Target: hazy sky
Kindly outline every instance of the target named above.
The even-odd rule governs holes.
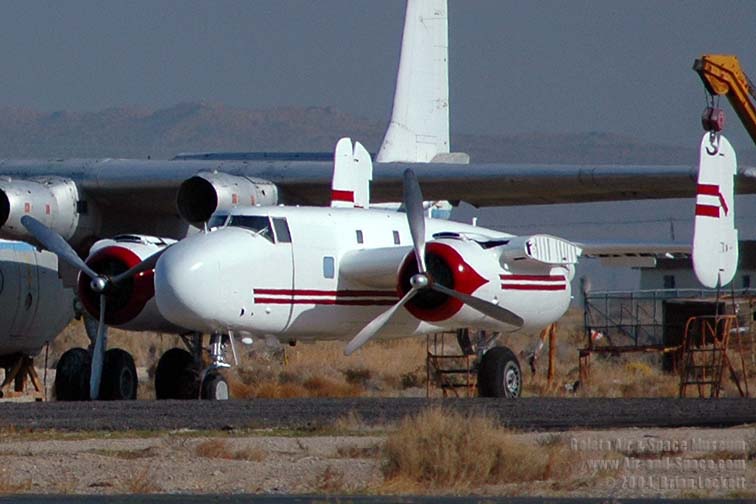
[[[389,118],[404,12],[404,0],[96,1],[27,1],[0,2],[0,105],[31,107],[43,110],[94,110],[123,105],[169,106],[184,101],[202,100],[251,107],[287,105],[332,105],[343,111],[379,120]],[[682,145],[697,145],[700,134],[699,116],[704,104],[703,87],[691,68],[695,56],[708,52],[736,53],[756,79],[756,1],[560,1],[450,0],[450,58],[452,130],[456,132],[579,131],[607,131]],[[732,112],[727,132],[736,147],[753,145]]]

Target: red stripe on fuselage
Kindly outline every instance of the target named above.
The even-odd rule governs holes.
[[[500,274],[500,279],[504,281],[564,281],[566,280],[565,276],[561,275],[506,275]]]
[[[327,296],[350,297],[388,297],[397,298],[396,291],[364,290],[323,290],[301,289],[253,289],[254,295],[279,295],[283,296],[287,295],[292,296],[296,295],[301,296]]]
[[[396,300],[354,299],[340,299],[318,298],[275,298],[255,297],[254,302],[257,304],[302,304],[325,305],[337,305],[360,306],[387,306],[395,304]]]
[[[566,290],[567,287],[566,284],[502,284],[501,287],[504,290],[515,290],[538,291],[553,291]]]

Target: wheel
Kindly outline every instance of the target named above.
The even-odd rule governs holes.
[[[102,400],[134,400],[137,396],[137,389],[138,381],[135,364],[131,355],[127,352],[118,348],[108,349],[105,354],[99,398]]]
[[[518,361],[514,354],[508,347],[493,347],[483,355],[478,371],[478,388],[480,397],[500,397],[515,398],[520,396],[522,384],[522,375]]]
[[[54,386],[57,400],[64,401],[80,401],[89,400],[89,386],[91,359],[88,351],[82,348],[73,348],[66,351],[59,360],[56,366],[56,374]]]
[[[165,352],[161,357],[158,363],[155,374],[155,390],[157,399],[196,399],[199,394],[199,367],[190,353],[182,348],[174,348]]]
[[[208,371],[203,381],[202,379],[202,399],[208,399],[212,401],[225,401],[228,397],[228,384],[225,379],[216,371]]]

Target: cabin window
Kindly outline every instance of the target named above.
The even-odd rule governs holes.
[[[676,287],[675,276],[673,275],[664,275],[663,278],[663,288],[666,289],[675,289]]]
[[[265,216],[232,215],[231,215],[226,226],[235,227],[242,227],[254,232],[255,234],[273,242],[274,240],[269,218]]]
[[[394,244],[399,245],[400,243],[400,236],[398,231],[395,230],[391,233],[393,233],[393,242]]]
[[[749,289],[751,286],[751,282],[750,275],[743,275],[742,278],[742,288],[745,289]]]
[[[363,231],[361,230],[356,230],[356,240],[358,244],[363,244],[364,242]]]
[[[335,264],[334,257],[330,256],[323,256],[323,274],[324,278],[328,278],[331,279],[335,277]]]
[[[285,218],[272,218],[276,239],[278,243],[291,243],[291,237],[287,221]]]

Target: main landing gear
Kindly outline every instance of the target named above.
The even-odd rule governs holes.
[[[464,329],[457,332],[457,342],[465,355],[476,355],[477,379],[478,395],[482,397],[515,398],[520,396],[522,389],[522,374],[518,360],[513,352],[505,346],[493,346],[499,334],[482,331],[477,332],[475,338],[471,339],[469,330]]]
[[[515,398],[520,396],[522,387],[522,373],[517,358],[509,348],[502,346],[495,346],[482,355],[478,369],[478,389],[480,397],[498,397]]]
[[[231,366],[225,360],[225,354],[229,345],[233,351],[233,344],[229,335],[217,334],[210,335],[210,343],[207,349],[202,348],[202,334],[192,334],[181,337],[189,350],[174,348],[167,351],[159,360],[155,375],[156,399],[193,399],[226,400],[230,397],[228,384],[221,371]],[[206,349],[211,363],[206,368],[202,370],[203,353]]]
[[[90,380],[91,358],[90,352],[82,348],[71,348],[61,356],[56,367],[55,388],[56,399],[63,401],[82,401],[90,399],[89,386]],[[107,351],[105,355],[99,398],[103,400],[136,400],[138,383],[136,369],[132,356],[127,352],[118,348],[114,348]]]
[[[202,335],[193,333],[182,337],[187,349],[181,348],[173,348],[165,352],[159,360],[155,374],[155,391],[157,399],[195,399],[224,400],[230,397],[229,386],[221,371],[231,365],[225,361],[225,353],[229,347],[234,351],[231,336],[222,334],[214,334],[210,336],[210,344],[206,348],[202,346]],[[62,355],[56,366],[55,393],[57,399],[63,401],[85,401],[90,399],[91,352],[83,348],[71,348]],[[100,400],[136,400],[138,380],[133,357],[125,350],[118,348],[111,348],[105,354],[99,396]],[[203,366],[209,359],[209,365]]]

